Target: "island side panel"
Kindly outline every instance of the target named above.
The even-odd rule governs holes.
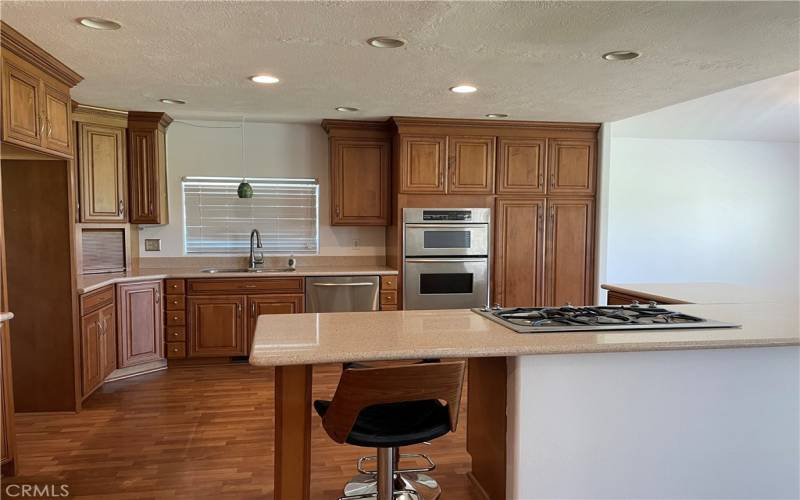
[[[275,367],[275,453],[274,496],[275,500],[310,500],[311,435],[312,365],[295,365]]]
[[[467,449],[472,459],[472,466],[468,476],[482,491],[489,500],[506,500],[506,447],[507,419],[506,415],[507,393],[507,360],[504,356],[492,358],[472,358],[468,359],[467,410]]]
[[[509,373],[509,499],[565,498],[799,498],[800,478],[800,406],[798,402],[800,359],[800,346],[529,356],[513,359]]]

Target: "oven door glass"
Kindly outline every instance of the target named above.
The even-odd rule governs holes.
[[[481,307],[487,305],[488,295],[488,258],[471,258],[467,259],[453,258],[409,258],[405,260],[404,277],[404,309],[414,310],[427,309],[447,309]]]
[[[435,224],[405,224],[405,256],[410,257],[435,256],[488,256],[488,224],[461,224],[457,225]]]

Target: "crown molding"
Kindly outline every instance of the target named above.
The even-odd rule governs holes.
[[[83,77],[65,65],[60,61],[37,45],[29,39],[4,22],[0,20],[0,44],[4,50],[7,50],[12,53],[38,67],[53,77],[67,85],[71,88],[83,80]]]

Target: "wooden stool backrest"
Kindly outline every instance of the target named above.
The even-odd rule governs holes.
[[[373,405],[424,400],[444,400],[447,404],[451,431],[456,431],[457,425],[465,367],[465,361],[454,362],[431,363],[372,368],[361,368],[344,370],[330,406],[323,419],[323,426],[333,440],[343,444],[353,427],[361,410]]]

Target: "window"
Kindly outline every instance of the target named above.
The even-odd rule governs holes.
[[[239,199],[237,189],[242,178],[218,177],[183,177],[182,184],[184,215],[184,242],[186,254],[208,253],[213,254],[249,254],[251,230],[256,228],[260,231],[265,254],[281,255],[298,254],[317,254],[319,245],[318,207],[319,185],[315,179],[292,179],[248,178],[254,193],[251,199]]]

